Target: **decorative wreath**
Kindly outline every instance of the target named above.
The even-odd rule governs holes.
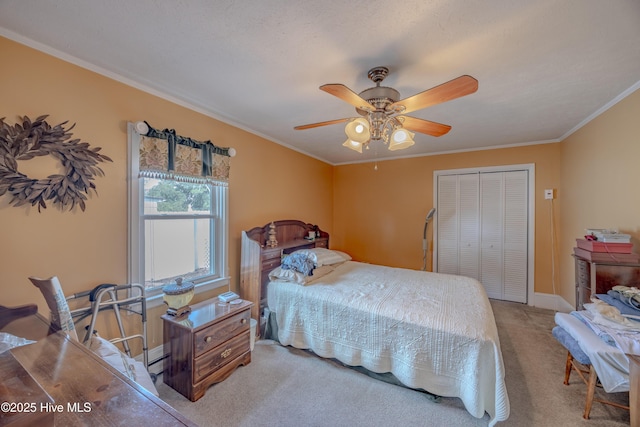
[[[96,176],[104,176],[102,169],[96,165],[100,162],[113,160],[99,152],[101,147],[90,148],[88,142],[82,142],[78,139],[69,140],[73,134],[69,132],[75,124],[68,129],[64,129],[65,122],[52,127],[45,120],[48,115],[43,115],[32,121],[26,116],[22,118],[22,124],[9,125],[0,117],[0,195],[9,194],[12,198],[9,203],[17,207],[29,203],[33,206],[38,205],[38,211],[46,206],[47,201],[59,205],[63,210],[68,207],[71,211],[77,204],[84,212],[86,196],[90,189],[97,190],[93,181]],[[28,160],[38,156],[52,156],[60,161],[66,173],[51,175],[44,179],[33,179],[18,171],[18,161]]]

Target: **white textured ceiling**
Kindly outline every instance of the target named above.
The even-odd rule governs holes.
[[[560,140],[627,94],[640,87],[640,0],[350,0],[132,0],[1,0],[0,5],[0,34],[161,96],[333,164],[411,156]],[[467,73],[480,81],[477,93],[409,114],[416,117],[452,125],[452,131],[439,138],[416,133],[414,147],[391,153],[379,141],[361,155],[343,147],[344,123],[301,131],[292,130],[297,125],[357,116],[352,106],[318,89],[324,83],[342,83],[357,93],[374,85],[365,74],[374,66],[387,66],[391,72],[383,84],[397,89],[403,98]],[[173,127],[171,123],[150,123],[157,128]],[[219,141],[211,134],[213,142],[232,146],[234,141]],[[177,129],[178,133],[188,135],[189,129]]]

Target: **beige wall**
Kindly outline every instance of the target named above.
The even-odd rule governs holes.
[[[572,249],[575,245],[575,239],[585,235],[585,228],[617,228],[622,232],[631,234],[635,251],[640,253],[640,199],[637,187],[640,182],[640,91],[636,91],[602,114],[561,143],[562,162],[561,175],[561,186],[559,190],[558,203],[561,207],[559,249],[561,278],[560,285],[562,297],[572,304],[575,304],[574,275]]]
[[[0,116],[12,125],[21,116],[35,117],[48,113],[48,123],[57,124],[67,120],[76,124],[72,135],[92,144],[114,160],[101,165],[106,175],[95,180],[98,194],[89,196],[86,211],[61,211],[52,205],[41,213],[30,207],[12,207],[7,196],[0,197],[0,305],[16,305],[37,301],[41,312],[48,313],[43,297],[27,279],[31,275],[43,277],[58,275],[66,294],[89,289],[101,283],[127,283],[127,169],[126,156],[127,140],[126,125],[128,121],[146,120],[154,127],[175,129],[179,134],[199,140],[211,140],[218,145],[235,147],[238,154],[232,159],[230,185],[230,267],[233,289],[237,290],[240,252],[239,242],[241,230],[282,218],[295,218],[318,224],[332,232],[332,166],[298,153],[239,129],[97,74],[0,37],[0,51],[5,59],[0,70]],[[158,317],[162,311],[161,307],[150,314],[150,348],[160,344],[161,329]],[[19,169],[31,177],[54,172],[38,170],[42,163],[32,160],[20,164]],[[292,195],[310,193],[315,195],[301,203]]]
[[[378,170],[374,170],[373,164],[359,164],[339,166],[334,169],[334,234],[331,245],[347,250],[357,260],[374,263],[416,269],[422,268],[423,262],[422,239],[424,223],[427,212],[433,207],[433,172],[439,170],[535,163],[535,216],[535,292],[552,293],[551,280],[551,244],[549,202],[544,200],[543,192],[544,188],[558,188],[560,173],[560,143],[541,145],[404,159],[378,163]],[[432,270],[432,227],[431,223],[428,237],[429,251],[428,269]]]

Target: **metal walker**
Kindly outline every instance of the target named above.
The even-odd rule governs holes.
[[[146,300],[144,286],[140,284],[117,285],[113,284],[102,284],[91,290],[80,292],[66,297],[67,301],[88,297],[90,303],[88,307],[79,308],[71,310],[71,316],[75,324],[91,316],[89,325],[85,327],[86,331],[84,338],[80,341],[86,346],[90,346],[91,337],[95,332],[95,324],[100,312],[112,310],[120,333],[120,337],[107,340],[113,343],[121,343],[127,356],[132,357],[129,342],[133,339],[140,339],[142,343],[143,362],[147,371],[149,366],[147,340],[147,325]],[[127,335],[122,321],[121,310],[141,316],[142,328],[142,333]]]

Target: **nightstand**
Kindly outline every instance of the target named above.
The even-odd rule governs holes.
[[[250,317],[252,302],[242,300],[238,303],[223,303],[215,298],[191,306],[191,312],[177,317],[166,314],[161,316],[163,320],[164,354],[168,356],[164,363],[163,381],[168,385],[192,401],[196,401],[204,395],[208,387],[227,378],[237,367],[251,363],[250,338]]]

